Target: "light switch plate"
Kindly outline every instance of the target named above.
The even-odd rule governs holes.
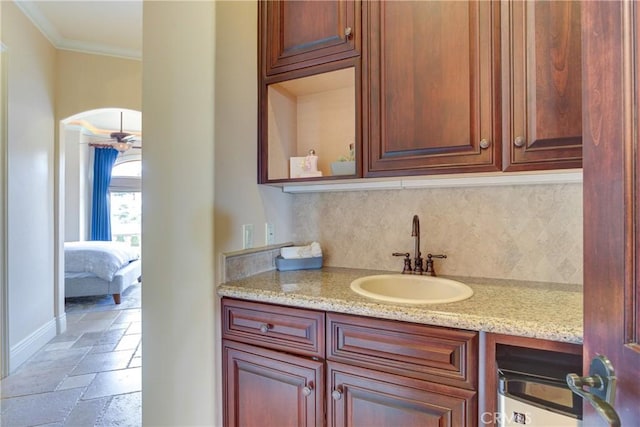
[[[275,242],[275,233],[274,224],[272,223],[267,222],[266,224],[265,222],[265,244],[268,245],[273,245]]]
[[[254,235],[254,229],[253,224],[243,224],[242,227],[243,245],[243,249],[246,249],[253,248],[254,240],[253,241]]]

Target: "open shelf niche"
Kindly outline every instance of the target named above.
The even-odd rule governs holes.
[[[270,84],[268,88],[268,180],[290,180],[290,157],[306,157],[310,150],[314,150],[318,158],[318,170],[322,172],[322,178],[333,176],[331,163],[350,156],[350,145],[356,148],[356,103],[355,68],[352,67],[297,79]],[[346,173],[345,176],[355,176],[355,168],[352,173]],[[320,178],[301,178],[305,179],[322,179]]]

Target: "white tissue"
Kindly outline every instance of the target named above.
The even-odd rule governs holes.
[[[303,258],[322,257],[322,251],[320,246],[318,242],[313,242],[309,245],[303,246],[299,246],[287,247],[281,248],[281,254],[282,258],[289,259]]]

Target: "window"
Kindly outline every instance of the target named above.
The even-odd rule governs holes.
[[[112,240],[126,243],[131,246],[138,249],[141,247],[141,160],[134,160],[117,163],[112,170],[112,177],[110,187],[110,200],[111,222]]]

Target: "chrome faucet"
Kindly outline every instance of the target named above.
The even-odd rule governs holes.
[[[414,215],[412,222],[412,232],[411,236],[414,237],[415,246],[414,259],[414,268],[413,270],[414,274],[422,274],[423,270],[422,265],[423,262],[420,251],[420,226],[419,219],[418,215]]]

